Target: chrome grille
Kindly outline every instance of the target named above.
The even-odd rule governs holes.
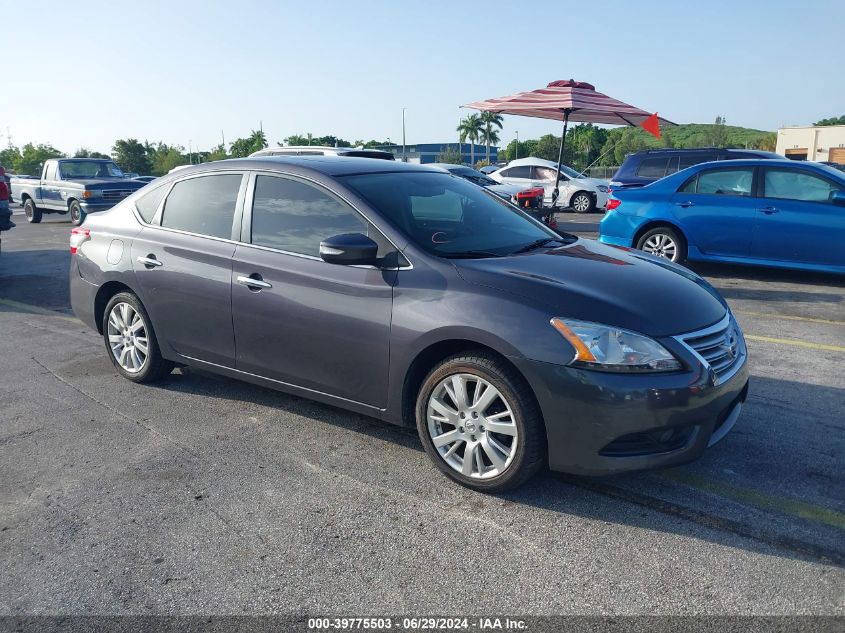
[[[707,366],[711,368],[720,382],[729,379],[741,366],[746,354],[746,350],[741,331],[729,312],[719,323],[699,331],[678,336],[676,339],[686,346]]]
[[[128,190],[108,189],[103,191],[103,198],[107,200],[119,200],[125,198],[135,191],[133,190]]]

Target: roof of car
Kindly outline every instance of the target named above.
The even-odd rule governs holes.
[[[770,159],[752,158],[736,159],[728,161],[709,161],[695,165],[693,168],[711,167],[722,168],[747,167],[754,166],[777,167],[804,168],[808,168],[826,173],[837,172],[834,168],[809,161],[802,161],[792,160],[781,157],[778,159]]]
[[[258,156],[217,161],[193,166],[192,172],[208,170],[237,169],[257,170],[287,166],[302,168],[330,176],[339,176],[368,173],[397,172],[435,172],[435,169],[430,169],[423,165],[369,158],[309,155],[307,156]],[[180,172],[180,176],[185,174],[184,170]]]
[[[629,155],[657,154],[670,153],[690,153],[713,152],[739,152],[763,156],[777,156],[781,158],[781,156],[769,151],[753,149],[734,148],[700,147],[698,148],[657,148],[640,150],[632,153]]]

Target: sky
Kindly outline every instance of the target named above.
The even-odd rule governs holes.
[[[0,0],[0,14],[6,17],[0,40],[7,62],[0,95],[0,146],[30,142],[47,143],[69,153],[81,147],[108,153],[116,138],[134,138],[206,150],[226,139],[227,143],[262,126],[271,145],[292,134],[335,135],[345,139],[402,140],[402,107],[406,108],[407,143],[457,141],[455,128],[468,111],[461,104],[541,87],[559,78],[589,81],[600,91],[678,123],[711,122],[720,114],[729,124],[769,130],[845,114],[845,48],[841,47],[842,0],[732,0],[559,2],[304,0],[237,1],[149,0],[131,3],[45,0],[38,3]],[[501,134],[503,142],[561,132],[556,122],[508,116]]]

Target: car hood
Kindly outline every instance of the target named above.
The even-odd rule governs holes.
[[[607,324],[657,337],[695,331],[711,325],[724,317],[728,305],[717,291],[701,277],[682,267],[641,252],[603,245],[593,240],[579,239],[571,245],[500,258],[453,260],[459,274],[469,282],[517,295],[544,305],[550,310],[549,317],[564,317]]]
[[[140,182],[129,179],[109,178],[93,178],[87,179],[79,178],[75,178],[68,181],[79,185],[89,189],[119,189],[123,190],[132,189],[138,189],[144,186],[145,183]]]

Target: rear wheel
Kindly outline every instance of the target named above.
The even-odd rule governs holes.
[[[687,254],[687,250],[686,245],[682,237],[674,229],[667,227],[657,227],[648,231],[641,236],[637,243],[636,248],[648,253],[670,260],[676,263],[682,263],[686,260]]]
[[[84,221],[86,215],[79,202],[74,200],[69,205],[69,210],[72,224],[76,226],[81,225]]]
[[[592,196],[585,192],[578,192],[571,198],[570,205],[576,213],[589,213],[593,211],[595,206],[595,202]]]
[[[441,471],[460,484],[483,492],[499,492],[520,486],[539,470],[544,462],[546,445],[542,417],[527,384],[513,368],[492,355],[480,351],[448,358],[435,367],[424,381],[417,398],[416,416],[418,431],[427,454]]]
[[[131,292],[117,293],[109,302],[104,312],[103,335],[108,354],[118,372],[127,379],[139,383],[147,383],[161,379],[172,371],[174,362],[162,358],[149,317],[139,299]]]
[[[24,211],[27,222],[32,223],[40,223],[42,219],[42,211],[37,208],[32,199],[27,198],[24,204]]]

